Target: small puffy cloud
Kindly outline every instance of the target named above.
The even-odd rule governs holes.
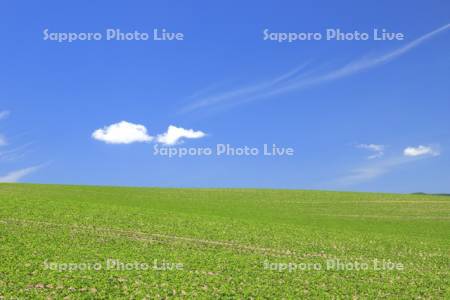
[[[10,111],[4,110],[2,111],[0,111],[0,120],[7,118],[10,114]]]
[[[432,146],[426,146],[420,145],[416,147],[409,147],[405,148],[403,152],[404,156],[413,157],[423,156],[426,155],[437,156],[440,154],[438,150],[431,147]]]
[[[385,147],[384,145],[374,144],[361,144],[357,145],[357,148],[368,150],[374,153],[367,158],[369,159],[373,159],[381,157],[384,155],[384,151]]]
[[[152,141],[153,137],[148,134],[145,126],[131,123],[126,121],[121,121],[121,122],[110,125],[100,129],[95,130],[92,134],[92,138],[110,144],[129,144],[139,142],[148,142]]]
[[[171,125],[168,128],[167,132],[164,133],[157,136],[157,142],[167,145],[174,145],[180,142],[183,138],[192,139],[197,139],[206,136],[205,132],[199,131],[195,131],[192,129],[186,129],[182,128]]]

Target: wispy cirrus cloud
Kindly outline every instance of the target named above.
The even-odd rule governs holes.
[[[368,150],[372,152],[373,154],[370,155],[366,158],[370,159],[373,159],[382,157],[384,154],[385,145],[375,144],[359,144],[355,146],[358,148]]]
[[[5,137],[4,136],[0,134],[0,146],[4,146],[7,145],[7,141]]]
[[[4,136],[0,134],[0,146],[3,146],[0,150],[0,163],[9,162],[7,163],[15,162],[21,158],[25,156],[25,154],[29,149],[29,147],[32,143],[23,144],[12,149]],[[36,165],[29,167],[14,170],[4,175],[0,176],[0,182],[5,183],[12,183],[20,181],[23,178],[35,172],[45,165],[43,164],[39,165]],[[0,120],[6,119],[10,115],[10,111],[6,110],[2,110],[0,113]]]
[[[230,106],[270,97],[284,93],[335,80],[355,74],[360,72],[386,63],[399,57],[435,36],[450,29],[450,24],[447,24],[412,41],[401,47],[383,55],[375,56],[367,56],[363,58],[357,59],[343,66],[332,69],[325,72],[319,72],[316,70],[304,70],[307,72],[299,73],[305,69],[306,65],[303,65],[275,79],[253,85],[243,87],[228,91],[201,97],[195,100],[191,103],[181,108],[180,112],[185,113],[194,111],[205,108],[214,107],[221,105],[228,105]]]
[[[3,176],[0,176],[0,182],[3,183],[14,183],[19,181],[24,177],[29,175],[40,169],[43,165],[36,165],[38,166],[33,166],[16,170],[10,172]]]
[[[0,110],[0,120],[7,118],[10,114],[10,111],[6,110],[2,110],[1,112]]]
[[[406,147],[403,151],[402,155],[397,154],[388,158],[379,159],[362,165],[353,169],[347,174],[335,180],[334,183],[340,186],[349,186],[373,180],[394,170],[404,165],[406,165],[428,157],[438,156],[440,153],[437,146],[423,146],[421,145],[416,147]],[[375,147],[379,145],[369,146],[373,144],[369,144],[366,148],[380,150],[380,147]]]
[[[1,110],[0,113],[0,120],[4,119],[8,117],[10,113],[10,111],[5,110]],[[4,146],[7,145],[7,141],[5,136],[1,134],[0,135],[0,146]]]
[[[347,174],[335,180],[334,183],[339,186],[350,186],[366,182],[377,178],[390,172],[395,168],[413,161],[414,160],[404,157],[396,157],[384,160],[379,160],[376,162],[358,167],[353,169]]]
[[[266,97],[271,95],[276,91],[281,91],[284,85],[297,79],[297,76],[304,77],[306,73],[304,74],[299,74],[301,70],[305,69],[308,63],[305,63],[288,72],[270,80],[228,91],[216,94],[205,95],[200,98],[194,99],[192,103],[184,107],[180,111],[180,113],[187,113],[202,108],[214,105],[241,99],[251,100]]]
[[[19,159],[24,157],[27,153],[28,152],[32,151],[31,148],[32,142],[25,144],[12,148],[4,148],[0,149],[0,162],[6,161],[11,162],[19,160]]]

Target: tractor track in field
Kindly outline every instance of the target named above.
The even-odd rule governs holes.
[[[317,216],[333,217],[337,217],[358,218],[383,219],[387,219],[392,218],[408,220],[450,220],[450,217],[444,216],[429,216],[407,215],[380,215],[348,214],[313,214]]]
[[[257,252],[263,254],[275,256],[295,257],[301,259],[315,257],[326,258],[329,256],[324,253],[304,253],[300,254],[290,250],[286,250],[262,247],[251,246],[229,241],[222,241],[170,235],[157,233],[152,233],[130,230],[94,226],[75,224],[66,224],[24,219],[7,218],[9,219],[0,219],[0,223],[7,224],[20,224],[18,225],[30,224],[42,226],[60,227],[77,230],[88,230],[93,231],[96,233],[105,233],[115,236],[124,237],[135,240],[152,242],[171,241],[205,245],[222,247],[234,250],[253,252]]]

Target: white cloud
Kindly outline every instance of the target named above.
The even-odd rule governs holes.
[[[0,111],[0,120],[7,118],[10,114],[10,111],[4,110],[5,111]]]
[[[154,138],[148,135],[146,127],[142,125],[130,123],[126,121],[121,121],[121,122],[106,126],[104,128],[95,130],[92,134],[92,137],[97,140],[102,141],[109,144],[129,144],[139,142],[150,142]]]
[[[288,92],[331,81],[346,77],[383,64],[399,57],[437,35],[450,29],[450,24],[445,25],[422,36],[408,43],[401,47],[382,55],[367,57],[356,59],[345,65],[331,69],[325,72],[317,69],[308,70],[302,73],[299,72],[307,65],[304,65],[275,79],[259,83],[220,93],[212,94],[198,98],[186,106],[181,108],[180,112],[185,113],[200,109],[218,105],[227,106],[231,106],[262,99]]]
[[[38,170],[41,166],[34,166],[30,167],[13,171],[5,175],[0,177],[0,182],[7,183],[12,183],[17,182],[24,177]]]
[[[357,148],[369,150],[370,151],[374,153],[367,158],[369,159],[373,159],[381,157],[384,155],[384,151],[385,147],[384,145],[372,144],[361,144],[357,145]]]
[[[420,145],[416,147],[408,147],[404,149],[403,153],[405,156],[412,157],[422,156],[426,155],[437,156],[440,154],[438,150],[436,149],[434,149],[430,146],[426,146]]]
[[[192,139],[196,139],[204,137],[206,135],[204,132],[200,131],[195,131],[192,129],[186,129],[182,128],[171,125],[168,128],[167,132],[164,133],[157,136],[157,141],[160,143],[168,145],[173,145],[178,143],[181,139],[185,138]]]

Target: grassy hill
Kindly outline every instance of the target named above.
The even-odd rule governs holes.
[[[450,197],[442,196],[333,192],[242,189],[178,189],[0,184],[0,296],[26,298],[126,298],[184,297],[189,298],[325,298],[335,297],[352,298],[450,298]]]

